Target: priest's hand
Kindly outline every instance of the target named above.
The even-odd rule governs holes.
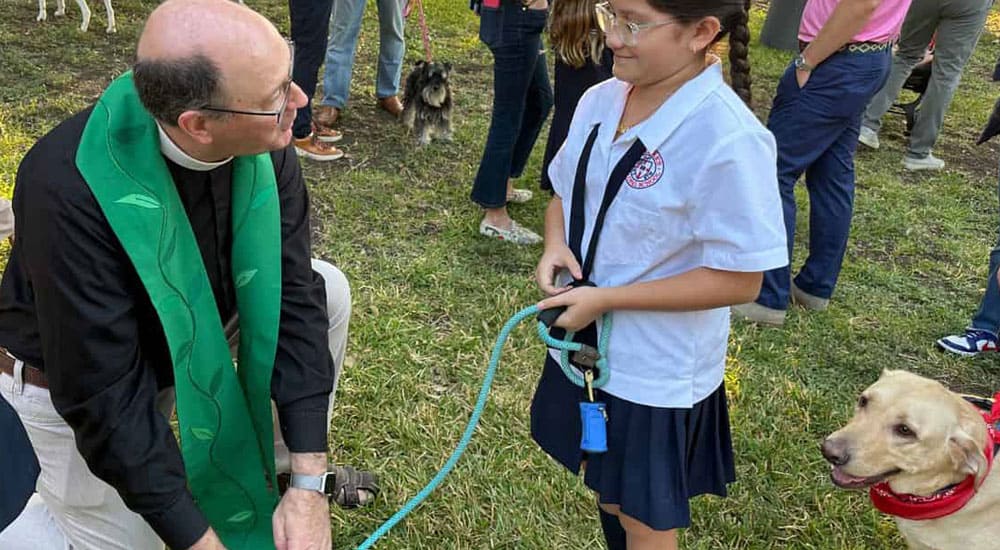
[[[288,488],[275,511],[272,520],[276,550],[332,550],[329,503],[327,497],[319,492],[295,488]]]

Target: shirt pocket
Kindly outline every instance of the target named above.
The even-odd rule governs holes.
[[[657,257],[661,256],[668,242],[671,229],[662,208],[655,205],[642,205],[632,202],[622,202],[611,205],[610,210],[616,210],[612,229],[606,223],[598,248],[603,250],[599,251],[610,265],[648,265],[656,261]]]

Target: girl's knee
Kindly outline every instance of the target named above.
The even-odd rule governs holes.
[[[351,296],[349,282],[341,270],[329,263],[315,258],[311,262],[312,268],[324,279],[326,298],[326,307],[331,327],[338,325],[350,317],[351,309]]]
[[[671,549],[676,548],[677,534],[677,529],[665,530],[655,530],[642,522],[619,511],[618,516],[620,522],[628,535],[630,542],[634,540],[649,543],[656,543],[658,548],[662,548]]]

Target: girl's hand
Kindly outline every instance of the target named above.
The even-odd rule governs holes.
[[[578,332],[595,320],[609,309],[605,299],[607,289],[585,286],[572,289],[569,293],[560,290],[560,294],[543,300],[537,304],[538,308],[543,310],[566,305],[567,308],[557,319],[554,325],[565,329],[571,332]]]
[[[536,280],[540,289],[548,296],[554,296],[572,288],[568,286],[560,287],[555,286],[556,277],[563,269],[568,270],[574,279],[582,279],[582,271],[571,250],[564,243],[560,243],[546,247],[536,269]]]

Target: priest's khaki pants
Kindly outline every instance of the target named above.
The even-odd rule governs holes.
[[[0,374],[0,394],[17,410],[42,467],[35,493],[20,516],[0,534],[0,550],[164,550],[164,544],[140,516],[128,510],[115,490],[90,472],[75,445],[73,431],[54,410],[48,390],[23,383],[19,371],[21,363],[17,362],[14,377]],[[328,263],[314,259],[311,267],[325,279],[329,319],[328,340],[330,352],[337,367],[327,420],[328,428],[339,377],[343,369],[351,307],[350,289],[347,279],[340,270]],[[278,472],[290,470],[289,454],[275,421],[275,459]],[[157,406],[168,418],[175,408],[173,388],[159,393]]]

